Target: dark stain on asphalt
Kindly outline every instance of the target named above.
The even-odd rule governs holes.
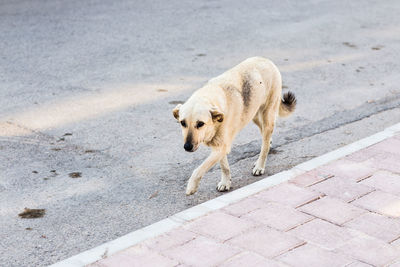
[[[74,178],[78,178],[82,177],[82,173],[80,172],[74,172],[67,174],[70,176],[68,177]]]
[[[349,42],[343,42],[342,44],[348,47],[353,48],[357,48],[357,46],[356,45]]]
[[[73,136],[71,135],[73,134],[68,132],[63,135],[64,136]]]
[[[378,45],[370,48],[373,50],[380,50],[385,46],[380,45]]]
[[[30,219],[35,218],[40,218],[44,216],[45,214],[45,209],[33,209],[25,208],[24,211],[18,214],[21,218],[26,218]]]

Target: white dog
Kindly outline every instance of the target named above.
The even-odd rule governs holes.
[[[282,84],[280,72],[270,60],[259,57],[254,57],[248,59],[217,77],[211,80],[204,86],[195,92],[183,105],[179,104],[173,110],[174,117],[181,123],[184,140],[184,149],[189,152],[194,152],[202,142],[213,149],[208,158],[197,168],[193,172],[188,182],[186,194],[190,195],[196,192],[201,179],[210,168],[219,162],[222,170],[222,177],[217,186],[217,191],[226,191],[230,189],[231,183],[231,178],[227,155],[230,151],[232,143],[237,133],[252,120],[260,129],[262,136],[262,142],[261,151],[252,171],[253,175],[264,175],[266,161],[270,146],[270,141],[277,116],[288,116],[294,111],[296,104],[296,99],[293,93],[289,92],[281,96]]]

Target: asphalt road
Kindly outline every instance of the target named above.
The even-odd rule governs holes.
[[[259,130],[251,124],[239,135],[229,157],[234,188],[248,184],[371,134],[400,121],[400,2],[395,0],[381,1],[261,1],[95,1],[40,1],[16,0],[0,2],[0,266],[44,266],[103,243],[221,194],[214,189],[220,177],[218,167],[207,174],[195,195],[186,198],[184,193],[186,182],[192,171],[209,152],[205,147],[192,154],[184,152],[180,130],[171,113],[172,108],[208,80],[251,56],[263,56],[272,59],[282,72],[285,88],[295,92],[298,98],[298,109],[292,117],[279,121],[273,139],[273,148],[267,163],[267,175],[253,178],[250,171],[260,146]],[[17,216],[25,207],[47,209],[44,218],[22,219]],[[80,172],[82,177],[71,178],[69,173]]]

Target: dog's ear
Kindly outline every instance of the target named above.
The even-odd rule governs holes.
[[[212,108],[210,111],[212,118],[214,122],[219,121],[217,122],[222,122],[224,118],[224,114],[220,111],[215,108]]]
[[[183,104],[178,104],[173,110],[173,115],[175,118],[175,119],[179,120],[179,110],[182,105]]]

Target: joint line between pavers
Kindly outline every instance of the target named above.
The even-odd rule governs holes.
[[[283,251],[280,253],[274,256],[272,256],[272,259],[274,259],[282,255],[298,248],[307,244],[307,241],[302,240],[300,241],[304,241],[303,242],[287,250]]]
[[[398,236],[398,237],[387,243],[389,243],[390,244],[400,239],[400,236]]]
[[[330,221],[321,217],[319,217],[317,216],[302,210],[298,210],[301,212],[307,215],[314,217],[315,219],[319,219],[328,223],[335,225],[339,227],[341,227],[343,226],[339,224],[332,221]]]
[[[328,180],[336,176],[331,174],[329,175],[325,175],[322,180],[320,180],[306,186],[304,187],[311,187],[318,184]]]
[[[326,196],[326,195],[322,193],[322,194],[317,197],[314,198],[310,200],[295,207],[296,209],[311,203],[316,201]]]
[[[356,181],[356,183],[359,183],[373,176],[373,174],[368,174],[370,175],[366,175],[366,176],[361,178]]]
[[[363,197],[376,191],[378,190],[376,189],[371,190],[373,191],[368,192],[356,197],[356,198],[353,199],[347,202],[348,203],[350,204],[351,203]]]
[[[297,228],[316,219],[318,218],[314,217],[311,217],[310,215],[310,219],[303,222],[288,229],[284,230],[284,232],[288,232]]]

